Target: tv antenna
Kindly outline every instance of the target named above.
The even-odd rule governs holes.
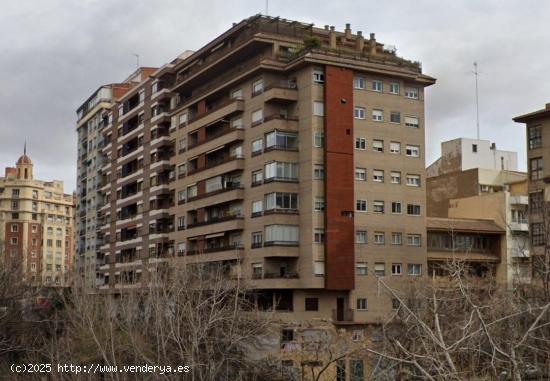
[[[473,73],[475,76],[475,85],[476,105],[476,119],[477,137],[478,141],[480,139],[480,135],[479,114],[479,108],[478,87],[478,74],[479,76],[478,68],[478,64],[479,63],[475,62],[473,64],[474,68]]]
[[[265,0],[265,15],[267,16],[269,13],[269,0]]]
[[[140,58],[139,54],[133,53],[133,54],[136,58],[136,68],[139,68],[140,66]]]

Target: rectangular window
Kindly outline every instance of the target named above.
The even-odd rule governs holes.
[[[354,80],[354,88],[357,89],[365,89],[365,85],[366,81],[365,78],[361,77],[355,77]]]
[[[313,83],[319,84],[323,84],[324,82],[325,76],[324,78],[324,73],[323,71],[315,70],[313,73]]]
[[[406,185],[408,186],[419,187],[421,186],[420,177],[419,175],[409,175],[409,173],[406,177]]]
[[[252,172],[252,185],[257,185],[262,183],[263,179],[263,171],[261,170],[256,171]]]
[[[253,154],[262,152],[263,146],[263,139],[258,139],[252,142],[252,152]]]
[[[365,380],[364,363],[362,359],[350,359],[350,381],[361,381]]]
[[[366,139],[364,138],[356,138],[355,141],[355,149],[362,150],[366,150]]]
[[[367,304],[367,299],[365,298],[358,298],[357,300],[356,309],[359,310],[367,310],[368,305]]]
[[[405,119],[405,126],[408,127],[415,128],[419,128],[419,122],[418,117],[414,117],[406,116]]]
[[[543,179],[543,159],[544,158],[540,157],[538,158],[534,158],[530,160],[529,170],[530,172],[530,179],[533,180],[539,180]]]
[[[401,153],[400,152],[400,143],[398,142],[390,142],[390,153],[397,154]]]
[[[251,118],[253,127],[255,125],[261,124],[263,121],[263,109],[259,109],[252,112]]]
[[[374,213],[383,214],[384,212],[384,201],[374,201],[373,206],[373,211]]]
[[[371,88],[373,91],[382,92],[383,90],[383,86],[382,81],[374,80],[373,79]]]
[[[314,264],[314,275],[317,276],[324,276],[325,274],[325,262],[323,261],[315,261]]]
[[[533,192],[529,194],[529,202],[528,202],[531,214],[532,213],[539,213],[542,211],[544,203],[544,198],[543,191],[538,191],[540,192]]]
[[[373,151],[378,152],[384,152],[384,141],[382,140],[373,140]]]
[[[265,179],[292,180],[298,180],[298,163],[278,162],[272,162],[265,165]]]
[[[324,147],[324,133],[322,132],[316,132],[314,135],[314,146],[318,148]]]
[[[372,113],[372,120],[375,121],[379,122],[383,121],[383,110],[379,110],[379,109],[377,110],[373,110]]]
[[[393,112],[393,110],[390,114],[390,122],[393,123],[400,124],[401,120],[401,116],[400,112]]]
[[[252,216],[258,216],[262,214],[263,210],[263,202],[262,200],[252,201]]]
[[[392,94],[400,94],[400,84],[398,83],[390,83],[389,88],[389,92]]]
[[[385,233],[383,232],[375,232],[374,235],[374,244],[383,245],[385,244]]]
[[[543,223],[532,223],[531,226],[531,237],[532,245],[535,246],[541,246],[545,245],[545,236],[544,227]]]
[[[292,193],[273,192],[265,195],[265,209],[268,210],[280,210],[278,209],[297,211],[298,209],[298,194]]]
[[[314,210],[318,212],[324,211],[325,209],[325,202],[324,197],[315,197],[314,206]]]
[[[374,268],[374,274],[377,276],[385,276],[385,263],[375,263]]]
[[[314,101],[313,104],[313,115],[318,116],[324,116],[324,103],[320,101]]]
[[[368,268],[367,263],[363,262],[358,262],[356,265],[356,275],[368,275]]]
[[[473,153],[477,153],[478,152],[478,148],[477,144],[472,144],[472,151]]]
[[[238,89],[233,91],[232,90],[231,97],[233,99],[243,99],[243,93],[242,89]]]
[[[400,263],[393,263],[392,266],[392,275],[401,275],[402,273],[402,264]]]
[[[305,301],[305,311],[318,311],[319,309],[319,299],[317,298],[312,297],[308,298],[306,296]]]
[[[252,235],[252,248],[262,247],[262,242],[263,234],[262,232],[253,232]]]
[[[314,240],[313,238],[314,243],[318,243],[321,244],[325,242],[325,233],[324,229],[320,228],[315,228],[314,231]]]
[[[11,227],[11,231],[12,233],[16,233],[20,230],[19,229],[18,230],[19,226],[15,224],[12,224]]]
[[[384,182],[384,171],[382,170],[373,170],[373,181],[376,182]]]
[[[420,205],[414,204],[407,204],[407,214],[409,215],[420,216],[421,212],[420,214],[421,209]]]
[[[367,231],[356,231],[356,243],[359,244],[366,244],[367,242]]]
[[[410,87],[406,87],[405,90],[405,97],[407,98],[414,99],[418,99],[419,97],[418,88]]]
[[[402,243],[402,233],[398,232],[392,232],[392,240],[391,244],[394,245],[401,245]]]
[[[356,200],[356,211],[361,212],[367,212],[367,200]]]
[[[542,127],[539,125],[535,126],[532,126],[528,128],[528,146],[530,150],[542,147]]]
[[[410,246],[421,246],[421,235],[419,234],[408,234],[407,237],[407,245]]]
[[[325,179],[324,178],[324,165],[320,164],[315,164],[313,170],[314,179],[319,180]]]
[[[10,243],[13,245],[17,245],[18,243],[18,239],[17,237],[13,237],[10,239]],[[50,239],[49,241],[51,241]]]
[[[277,244],[288,245],[295,245],[299,243],[299,226],[289,225],[269,225],[265,227],[265,238],[266,244],[277,245]]]
[[[422,265],[420,264],[408,264],[408,275],[415,276],[420,276],[422,272]]]
[[[357,119],[365,119],[366,117],[366,112],[365,108],[361,107],[354,107],[354,118]]]
[[[399,202],[392,202],[392,213],[395,214],[400,214],[401,212],[401,203]]]
[[[262,93],[264,88],[263,84],[263,80],[258,80],[252,83],[252,96],[258,95],[258,94]]]
[[[279,149],[294,150],[298,150],[298,134],[293,132],[283,132],[278,130],[265,134],[266,149],[270,149],[274,148]]]
[[[355,168],[355,180],[358,181],[366,181],[367,179],[367,173],[365,168]]]
[[[420,147],[415,145],[406,145],[406,156],[415,157],[420,157]]]

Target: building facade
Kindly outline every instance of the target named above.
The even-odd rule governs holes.
[[[316,28],[312,25],[264,16],[254,16],[239,23],[197,51],[185,54],[145,77],[120,98],[107,114],[108,123],[101,129],[108,161],[100,170],[105,181],[100,189],[106,203],[100,210],[102,242],[99,251],[106,261],[100,268],[106,292],[138,285],[161,264],[224,263],[231,275],[246,278],[258,292],[258,303],[285,313],[289,319],[330,318],[337,324],[379,322],[392,308],[391,295],[377,291],[378,280],[384,279],[390,287],[400,287],[421,278],[426,268],[426,221],[424,89],[436,81],[422,73],[420,64],[403,59],[375,39],[374,33],[366,40],[360,31],[353,35],[349,25],[340,33],[334,27]]]
[[[5,167],[5,176],[0,178],[0,253],[3,262],[21,271],[23,279],[33,285],[49,287],[65,287],[71,285],[74,254],[74,196],[63,193],[63,181],[44,181],[35,179],[33,172],[34,166],[26,152],[17,160],[16,167]]]

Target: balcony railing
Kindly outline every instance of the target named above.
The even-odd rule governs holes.
[[[225,188],[209,192],[192,197],[187,198],[187,202],[189,202],[209,197],[219,194],[234,190],[240,189],[244,189],[243,185],[238,184],[240,185],[227,185]]]
[[[338,310],[333,308],[332,313],[332,319],[334,323],[353,323],[354,319],[354,311],[351,309],[347,308],[347,309]]]
[[[202,221],[193,223],[187,225],[187,229],[213,224],[229,221],[238,219],[242,219],[245,217],[241,214],[236,214],[234,215],[230,215],[214,218],[212,218],[206,221]]]
[[[188,170],[187,175],[188,176],[202,171],[208,169],[215,167],[219,165],[227,163],[231,161],[244,158],[244,155],[232,155],[234,156],[229,156],[226,158],[208,163],[203,167]]]
[[[207,248],[200,250],[189,250],[187,251],[187,255],[191,255],[204,254],[218,252],[237,250],[241,250],[243,249],[243,245],[241,244],[237,244],[239,245],[227,245],[216,247]]]

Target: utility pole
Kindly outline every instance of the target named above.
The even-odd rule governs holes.
[[[478,89],[478,66],[477,61],[473,63],[474,68],[473,72],[475,76],[475,83],[476,103],[476,119],[477,137],[478,141],[480,139],[480,135],[479,114],[479,110]]]

